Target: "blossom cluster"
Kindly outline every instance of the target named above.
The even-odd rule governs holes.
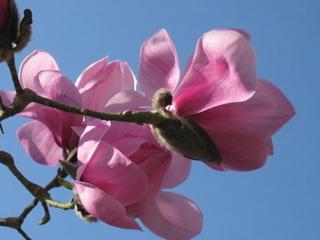
[[[23,60],[20,68],[19,77],[22,87],[34,90],[37,94],[65,104],[107,113],[119,113],[129,111],[157,111],[191,125],[193,131],[200,132],[200,141],[203,135],[216,154],[214,162],[207,158],[198,158],[210,168],[221,171],[229,170],[248,171],[262,167],[273,152],[272,135],[295,114],[293,106],[278,88],[271,83],[256,76],[255,55],[250,43],[250,36],[242,30],[234,29],[216,29],[203,34],[198,41],[193,55],[189,60],[185,69],[180,71],[176,49],[166,30],[162,29],[144,42],[141,48],[139,71],[137,78],[127,63],[119,60],[111,61],[105,57],[87,67],[73,84],[60,70],[54,58],[48,53],[42,50],[36,50]],[[74,181],[74,190],[76,197],[87,214],[116,227],[141,230],[138,219],[148,228],[156,234],[166,239],[190,239],[201,232],[203,217],[200,209],[193,201],[168,190],[181,184],[188,177],[191,167],[191,160],[207,154],[193,154],[192,139],[187,139],[187,151],[176,151],[175,145],[166,138],[165,126],[158,129],[152,129],[147,125],[99,120],[70,113],[32,103],[19,114],[34,119],[20,128],[17,134],[22,146],[34,161],[45,165],[58,166],[69,152],[76,150],[76,160],[77,170]],[[163,88],[170,98],[157,108],[153,98]],[[16,92],[0,92],[4,103],[10,103]],[[0,12],[0,23],[3,16]]]

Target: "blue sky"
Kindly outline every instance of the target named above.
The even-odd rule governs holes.
[[[193,164],[192,173],[185,183],[174,190],[194,200],[201,208],[204,214],[204,224],[202,233],[194,239],[201,240],[213,239],[226,240],[318,240],[320,235],[319,223],[320,218],[319,161],[319,151],[320,81],[316,72],[320,67],[318,58],[320,38],[320,3],[315,0],[304,1],[292,0],[270,0],[266,1],[246,0],[187,0],[181,1],[119,0],[79,1],[73,0],[39,1],[33,0],[25,1],[19,0],[19,9],[32,8],[34,15],[34,31],[32,43],[16,57],[18,63],[33,50],[39,48],[45,49],[54,55],[64,73],[74,81],[83,68],[100,58],[107,55],[112,59],[121,59],[127,61],[137,71],[139,51],[142,42],[161,28],[167,29],[176,45],[182,68],[193,51],[198,38],[202,33],[214,28],[243,28],[251,34],[253,46],[256,52],[258,75],[273,82],[285,93],[295,106],[297,114],[274,138],[275,153],[269,160],[265,167],[253,172],[215,172],[198,162]],[[23,228],[35,239],[77,239],[114,240],[133,239],[140,240],[160,239],[147,230],[143,233],[114,228],[102,223],[94,224],[85,224],[72,213],[52,209],[52,219],[46,226],[36,226],[42,215],[42,209],[38,208],[30,215]],[[40,166],[29,159],[16,139],[15,131],[26,120],[18,117],[7,120],[3,123],[7,134],[0,136],[0,145],[2,149],[13,153],[18,167],[33,181],[44,184],[54,175],[55,169]],[[2,191],[0,201],[0,216],[17,216],[32,198],[8,172],[5,168],[0,166],[0,186]],[[0,89],[12,89],[6,67],[2,64],[0,68]],[[12,229],[0,228],[0,239],[21,239]],[[52,195],[63,200],[68,200],[69,195],[56,190]]]

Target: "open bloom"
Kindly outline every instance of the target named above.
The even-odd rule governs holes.
[[[56,101],[79,107],[85,107],[95,110],[102,110],[107,101],[114,95],[120,91],[134,88],[134,80],[129,67],[126,63],[119,61],[108,62],[108,59],[104,58],[92,64],[83,71],[78,78],[75,85],[66,77],[60,71],[58,65],[53,57],[48,53],[42,50],[36,50],[24,59],[20,67],[19,78],[22,87],[31,89],[40,95]],[[63,112],[59,110],[32,103],[20,114],[35,120],[23,125],[18,131],[17,135],[25,150],[36,162],[47,165],[57,165],[59,160],[63,160],[63,150],[71,150],[77,146],[79,139],[79,135],[73,130],[78,130],[85,127],[84,120],[82,116],[70,113]],[[2,91],[1,95],[6,105],[11,103],[16,92],[6,92]]]
[[[139,126],[135,124],[115,122],[105,122],[98,120],[87,122],[87,126],[81,136],[78,149],[78,159],[79,165],[75,187],[80,200],[87,212],[108,224],[122,228],[141,229],[136,221],[137,217],[153,232],[167,239],[189,239],[201,232],[202,224],[202,215],[200,209],[189,199],[171,192],[161,191],[166,188],[172,188],[182,183],[188,175],[190,170],[190,161],[175,153],[169,151],[160,146],[155,140],[147,126]],[[127,90],[115,94],[105,105],[104,111],[108,112],[137,111],[148,102],[146,98],[138,92]]]
[[[260,167],[265,163],[268,156],[273,153],[271,136],[286,122],[294,115],[293,107],[281,91],[269,82],[256,77],[255,57],[249,41],[249,35],[241,30],[229,30],[225,29],[215,30],[206,33],[198,40],[195,51],[188,63],[184,72],[180,74],[178,59],[175,47],[166,30],[162,29],[143,44],[140,59],[139,79],[141,86],[147,96],[151,98],[158,89],[163,88],[171,90],[173,94],[172,104],[165,109],[180,117],[187,117],[199,125],[206,131],[217,148],[221,158],[221,164],[207,163],[211,167],[218,170],[252,170]]]

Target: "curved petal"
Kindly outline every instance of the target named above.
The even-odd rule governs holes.
[[[81,97],[77,89],[68,78],[58,71],[43,71],[38,74],[39,87],[42,89],[38,89],[38,94],[63,103],[70,104],[77,106],[81,106],[82,104]]]
[[[80,126],[82,122],[82,116],[70,113],[63,112],[59,110],[54,109],[39,105],[40,104],[30,104],[21,114],[21,115],[32,118],[36,120],[40,121],[48,127],[52,132],[55,139],[58,144],[62,146],[69,147],[73,138],[74,133],[71,127],[74,126]],[[43,96],[63,103],[70,104],[76,106],[81,106],[81,100],[80,95],[78,91],[70,81],[58,71],[43,71],[38,74],[35,80],[38,86],[37,88],[38,94]]]
[[[267,138],[271,136],[293,116],[295,112],[292,105],[282,92],[268,81],[260,80],[257,85],[257,89],[252,98],[244,102],[227,104],[217,107],[191,117],[196,122],[199,124],[209,132],[211,131],[232,134],[245,135],[260,138]]]
[[[79,163],[83,164],[87,164],[93,156],[99,144],[103,137],[110,127],[110,123],[105,121],[98,120],[94,120],[89,122],[87,126],[84,130],[80,138],[77,153]]]
[[[186,240],[191,239],[195,236],[201,232],[202,226],[203,217],[200,209],[193,202],[186,198],[180,195],[174,193],[168,192],[161,192],[157,198],[153,201],[145,204],[144,208],[141,214],[140,218],[144,225],[156,234],[166,239],[171,240]]]
[[[63,159],[63,150],[56,144],[52,134],[50,130],[46,126],[41,123],[37,121],[32,121],[22,126],[17,132],[17,136],[22,145],[25,150],[31,157],[34,160],[38,163],[46,165],[58,165],[59,161]]]
[[[141,230],[139,226],[134,219],[127,216],[125,208],[119,201],[112,196],[90,184],[85,183],[77,181],[74,184],[76,190],[79,196],[81,202],[87,212],[101,220],[106,223],[117,227]]]
[[[48,53],[42,50],[35,50],[29,55],[24,59],[20,67],[19,74],[19,78],[22,86],[26,88],[29,88],[38,92],[38,86],[36,82],[35,83],[35,78],[38,74],[40,72],[45,70],[49,70],[58,71],[59,69],[58,65],[53,57]]]
[[[253,95],[255,88],[256,79],[255,58],[254,53],[247,40],[243,35],[236,31],[230,30],[213,30],[203,35],[199,40],[197,44],[194,56],[187,72],[175,91],[173,102],[178,115],[185,116],[201,112],[213,107],[228,103],[245,101]]]
[[[104,109],[104,112],[112,113],[116,113],[128,111],[137,111],[141,110],[142,107],[145,108],[151,105],[151,101],[145,97],[145,96],[138,92],[133,90],[128,90],[126,91],[122,91],[116,94],[109,100]]]
[[[164,188],[173,188],[179,185],[183,182],[185,181],[189,174],[191,169],[191,161],[180,155],[174,152],[172,152],[172,158],[171,163],[164,177],[163,183],[162,186]]]
[[[168,34],[165,29],[162,29],[154,35],[143,44],[140,53],[139,80],[142,88],[149,99],[153,97],[154,92],[160,88],[167,88],[173,90],[176,86],[178,82],[179,78],[179,66],[178,59],[175,47]]]
[[[266,161],[268,156],[272,154],[272,146],[269,138],[267,139],[263,139],[251,136],[243,135],[230,134],[215,132],[217,133],[212,132],[209,134],[215,138],[214,142],[218,149],[221,157],[221,161],[220,165],[212,163],[205,163],[210,167],[217,170],[227,170],[248,171],[257,169],[263,166]]]
[[[127,63],[120,61],[116,61],[108,63],[106,59],[103,59],[89,66],[79,77],[76,82],[76,86],[79,90],[83,101],[84,107],[94,110],[101,111],[112,96],[121,91],[127,90],[134,89],[134,77],[132,72],[130,68]]]
[[[95,153],[87,164],[82,174],[81,179],[83,181],[93,184],[117,199],[124,205],[128,205],[136,202],[144,196],[146,192],[148,184],[148,180],[145,174],[137,165],[132,162],[118,150],[114,148],[106,142],[100,141]]]
[[[153,199],[155,195],[157,195],[161,189],[164,177],[166,173],[171,161],[171,157],[169,153],[167,152],[160,151],[156,153],[152,155],[151,155],[138,165],[144,171],[148,178],[148,189],[147,193],[145,197],[151,199]]]

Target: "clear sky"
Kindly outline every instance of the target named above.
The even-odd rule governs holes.
[[[320,80],[316,71],[320,69],[319,57],[320,53],[320,2],[316,0],[270,0],[266,1],[248,0],[164,0],[160,1],[142,0],[104,0],[88,1],[68,0],[42,1],[30,0],[26,1],[18,0],[20,10],[31,8],[34,14],[34,30],[33,39],[29,47],[17,56],[18,63],[33,50],[39,48],[45,49],[55,56],[63,72],[74,81],[82,70],[91,63],[107,55],[112,59],[121,59],[127,61],[136,73],[140,46],[143,41],[161,28],[167,29],[176,45],[182,68],[194,49],[196,41],[201,34],[213,28],[243,28],[251,34],[253,46],[256,52],[258,75],[271,81],[281,89],[294,104],[297,114],[274,138],[275,152],[264,168],[253,172],[214,172],[201,163],[193,163],[192,173],[186,182],[173,191],[183,194],[197,203],[204,213],[204,224],[202,233],[194,239],[201,240],[318,240],[320,236],[320,174],[319,140],[320,94]],[[144,233],[114,228],[102,223],[94,224],[85,224],[70,211],[52,210],[52,219],[46,226],[36,226],[43,213],[40,207],[30,215],[23,228],[36,240],[67,239],[121,240],[128,239],[141,240],[160,239],[146,229]],[[6,133],[0,137],[0,148],[13,153],[18,167],[33,181],[44,184],[54,175],[55,169],[38,165],[29,159],[16,139],[16,128],[27,120],[18,117],[3,122]],[[0,217],[17,215],[33,199],[8,172],[4,167],[0,166]],[[0,89],[12,89],[6,65],[0,64]],[[16,232],[10,229],[0,228],[0,239],[20,239]],[[55,190],[52,195],[66,201],[70,196]]]

